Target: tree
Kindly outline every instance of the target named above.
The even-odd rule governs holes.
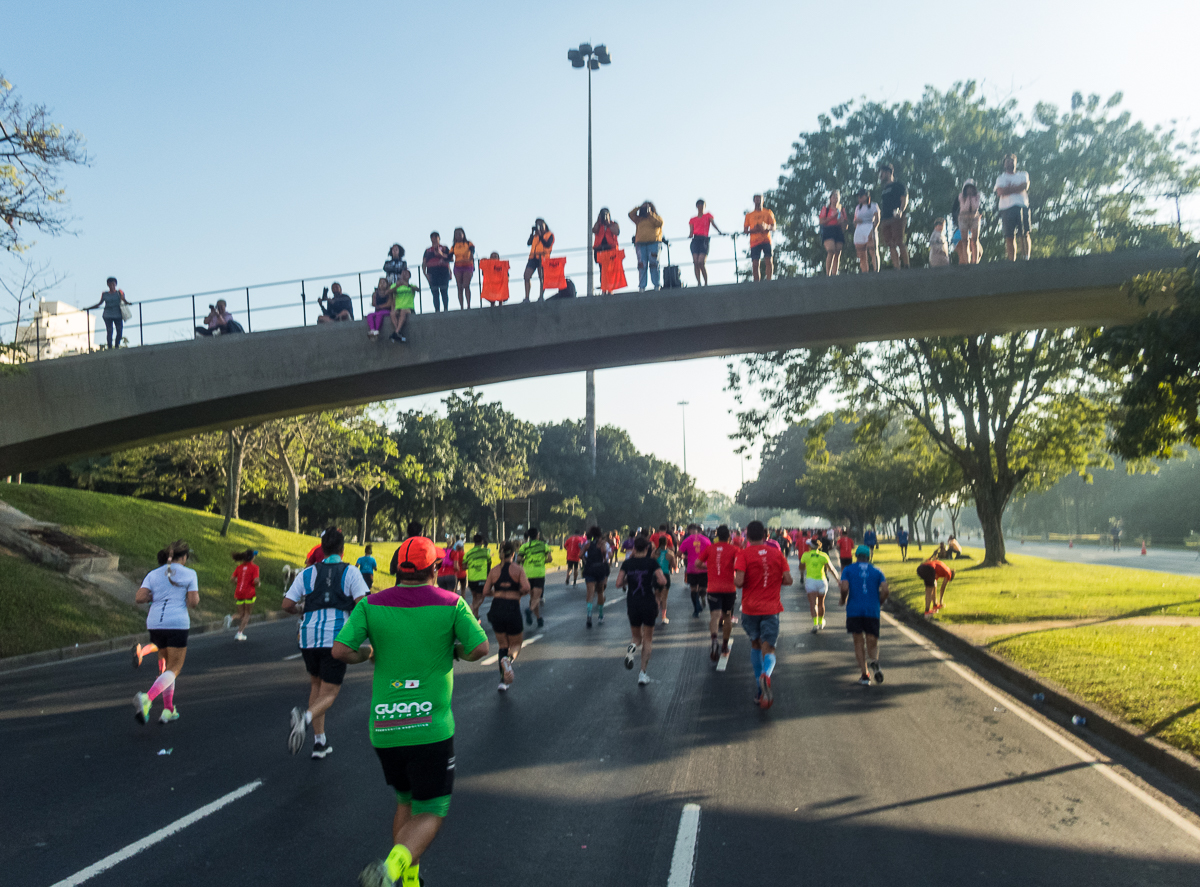
[[[88,165],[81,134],[65,131],[62,126],[51,121],[48,109],[43,105],[26,106],[8,81],[0,73],[0,223],[0,247],[9,252],[20,252],[27,248],[18,226],[28,224],[39,231],[53,235],[64,232],[68,220],[64,213],[66,205],[65,190],[59,185],[63,167],[70,165]]]
[[[285,496],[289,532],[300,532],[299,501],[302,490],[326,489],[341,486],[336,475],[345,465],[347,431],[343,423],[354,421],[364,413],[361,407],[269,421],[263,425],[264,449],[268,464],[274,469],[275,482],[270,489]]]
[[[1181,445],[1200,446],[1200,258],[1193,257],[1186,270],[1148,274],[1131,282],[1129,296],[1144,305],[1152,298],[1161,298],[1164,292],[1169,294],[1170,306],[1153,312],[1131,325],[1106,330],[1094,344],[1094,352],[1124,380],[1120,393],[1111,449],[1125,459],[1170,458]]]
[[[231,519],[238,519],[243,482],[243,470],[247,454],[252,453],[261,446],[262,440],[258,425],[237,426],[225,433],[229,454],[228,458],[229,464],[227,475],[225,511],[220,537],[226,537]]]

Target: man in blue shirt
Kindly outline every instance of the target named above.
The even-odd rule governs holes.
[[[860,668],[861,675],[858,683],[863,686],[871,686],[873,674],[875,683],[882,683],[884,678],[878,660],[878,642],[880,626],[880,606],[890,593],[885,575],[870,563],[871,550],[865,545],[859,545],[855,552],[856,562],[842,569],[840,584],[840,603],[846,607],[846,622],[847,632],[853,635],[856,659]]]
[[[373,547],[369,544],[365,546],[364,555],[357,560],[355,565],[359,570],[368,589],[373,588],[373,575],[377,568],[377,562],[373,555]]]
[[[909,543],[909,534],[907,530],[903,528],[898,528],[896,538],[902,557],[902,562],[906,561],[907,557],[907,551]]]
[[[878,544],[877,535],[873,526],[864,531],[863,542],[871,551],[873,561],[874,552]]]

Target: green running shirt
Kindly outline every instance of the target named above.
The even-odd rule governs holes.
[[[528,578],[544,578],[546,574],[546,563],[551,557],[549,547],[541,538],[529,541],[522,545],[518,552],[522,560],[522,566]]]
[[[805,568],[806,579],[821,580],[825,579],[825,570],[827,566],[831,566],[831,561],[828,555],[819,550],[814,549],[806,552],[800,558],[801,565]]]
[[[457,640],[468,653],[487,640],[487,635],[472,614],[469,606],[455,593],[432,586],[396,586],[362,599],[352,612],[335,640],[356,651],[368,637],[376,653],[369,723],[370,741],[376,747],[421,745],[443,741],[454,735],[454,721],[451,709],[453,686],[453,646]]]
[[[485,581],[492,564],[491,552],[486,545],[478,545],[464,553],[463,562],[467,570],[467,578],[469,582],[480,582]]]

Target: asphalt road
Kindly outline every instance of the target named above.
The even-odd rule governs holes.
[[[728,672],[716,673],[708,659],[706,626],[676,599],[671,624],[656,645],[648,688],[621,664],[628,628],[618,603],[602,628],[584,630],[582,588],[564,590],[552,576],[543,638],[523,652],[511,692],[498,695],[496,666],[459,663],[455,689],[457,780],[449,818],[421,868],[427,885],[687,885],[670,874],[683,806],[699,804],[699,833],[691,878],[694,885],[875,883],[887,885],[1195,885],[1200,882],[1200,819],[1100,767],[1083,761],[1093,750],[1008,698],[997,698],[893,625],[886,623],[881,644],[886,683],[862,689],[840,610],[833,608],[827,633],[814,637],[798,594],[787,589],[774,707],[765,713],[752,706],[748,643],[737,633]],[[64,883],[207,885],[353,884],[362,864],[388,852],[393,801],[366,736],[370,665],[353,667],[327,725],[335,752],[323,762],[286,753],[288,710],[306,698],[307,680],[296,652],[293,622],[255,625],[246,644],[223,632],[194,638],[177,690],[181,720],[165,727],[135,723],[130,698],[155,675],[152,664],[133,672],[126,654],[109,654],[0,676],[0,734],[5,752],[0,785],[0,883],[37,887]],[[84,882],[70,877],[255,780],[261,786]]]
[[[1131,540],[1123,542],[1121,550],[1115,552],[1109,543],[1099,546],[1094,543],[1080,544],[1070,547],[1065,543],[1039,542],[1027,542],[1023,544],[1018,540],[1008,540],[1006,544],[1008,553],[1032,555],[1058,561],[1125,567],[1189,576],[1200,576],[1200,557],[1195,550],[1156,549],[1152,545],[1143,556],[1139,544]]]

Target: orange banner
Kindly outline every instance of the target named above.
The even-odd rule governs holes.
[[[623,268],[623,260],[626,253],[622,250],[604,250],[597,255],[601,268],[600,278],[602,291],[610,292],[627,287],[628,285]]]
[[[506,260],[483,259],[478,262],[482,278],[482,284],[481,297],[491,302],[506,302],[509,298],[509,276],[510,262]]]
[[[565,267],[566,257],[546,258],[542,260],[544,275],[542,286],[546,290],[561,289],[566,287]]]

